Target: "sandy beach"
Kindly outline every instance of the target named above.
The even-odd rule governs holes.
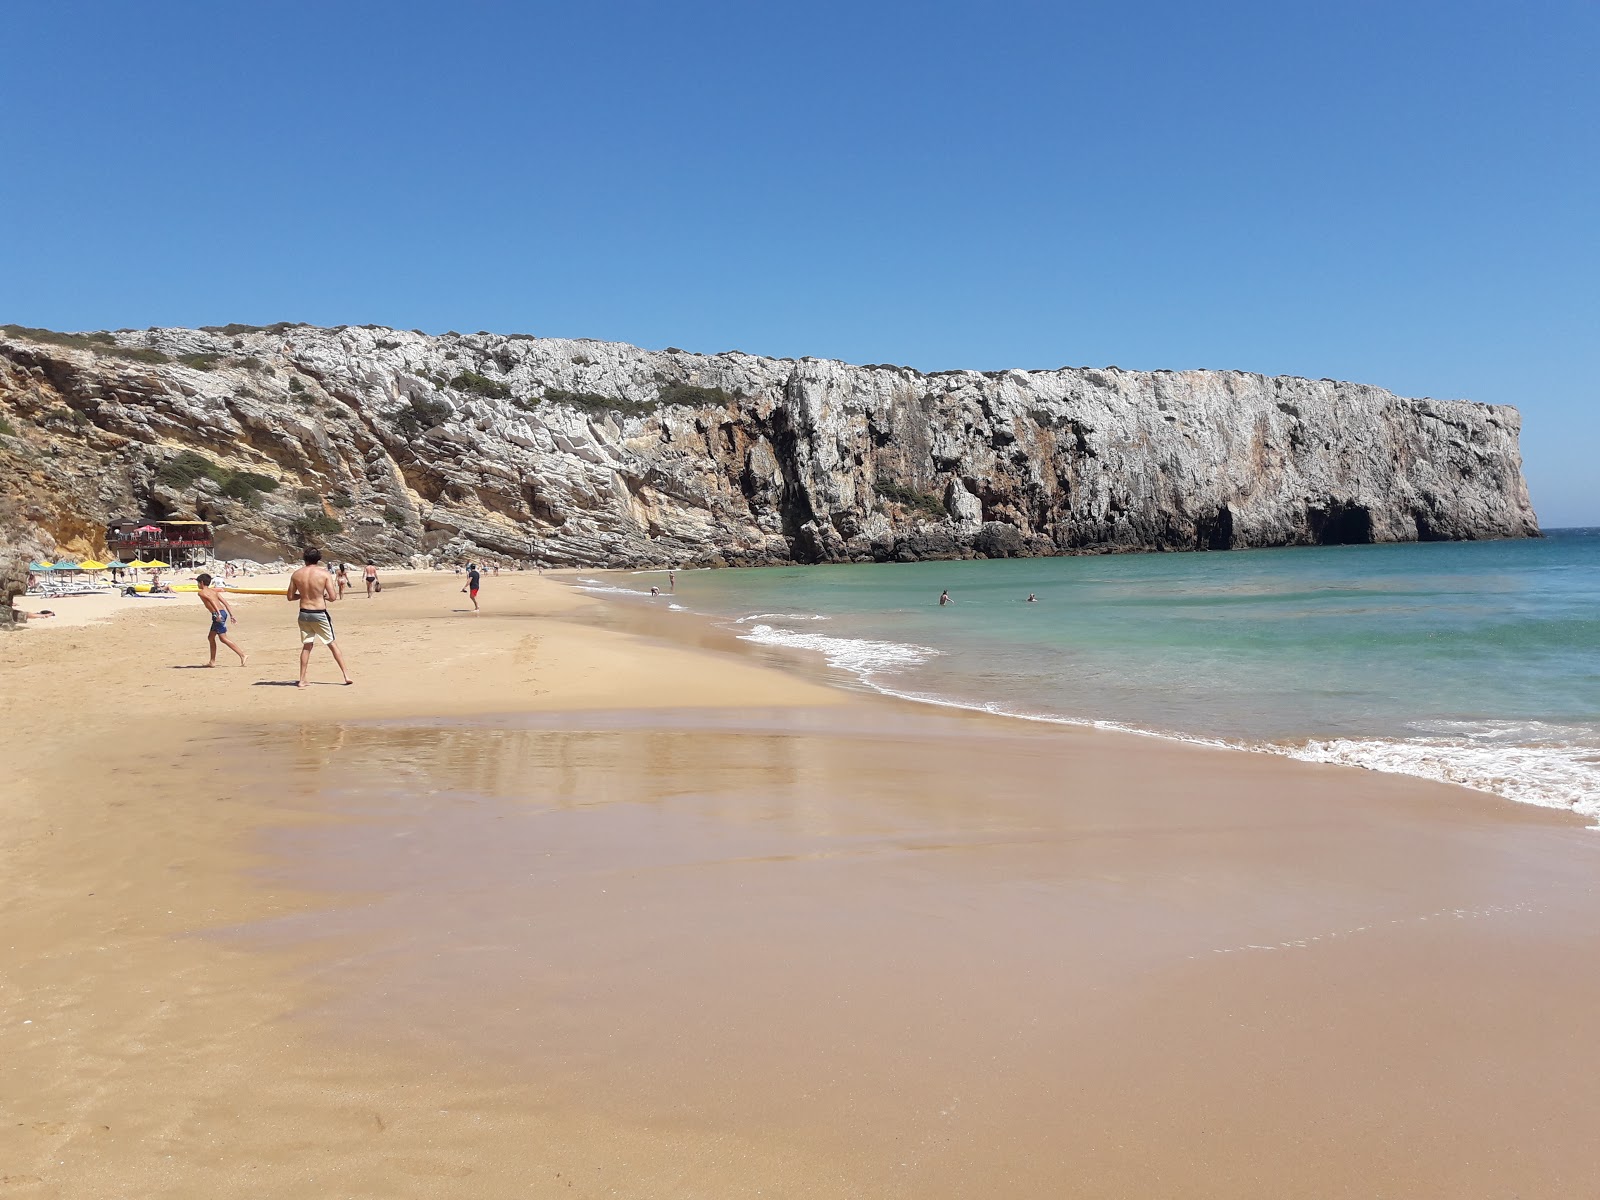
[[[482,615],[466,613],[458,576],[414,574],[334,610],[356,685],[345,689],[323,651],[299,692],[292,607],[273,597],[241,597],[237,634],[251,662],[205,670],[204,615],[195,599],[129,602],[94,623],[36,623],[0,640],[7,780],[0,833],[0,1197],[460,1196],[1575,1197],[1600,1191],[1590,1129],[1600,1106],[1600,1044],[1586,1031],[1600,994],[1593,879],[1600,841],[1579,819],[1403,777],[935,710],[848,694],[694,620],[588,601],[552,578],[487,577]]]

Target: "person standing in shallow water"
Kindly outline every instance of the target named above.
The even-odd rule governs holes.
[[[219,589],[212,587],[213,577],[206,572],[197,576],[198,596],[211,618],[208,638],[210,655],[207,667],[216,667],[217,648],[219,641],[238,655],[241,667],[246,664],[247,654],[228,637],[228,620],[237,620]]]
[[[938,602],[940,606],[946,606],[954,603],[947,590],[941,592]]]
[[[308,687],[308,669],[313,647],[319,642],[327,646],[340,670],[345,686],[353,683],[335,638],[334,628],[327,605],[338,600],[337,586],[331,574],[320,565],[321,551],[314,548],[307,548],[303,555],[304,566],[293,574],[285,594],[286,601],[299,602],[298,626],[302,639],[298,688]]]

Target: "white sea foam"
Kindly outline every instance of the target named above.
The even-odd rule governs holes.
[[[831,619],[823,614],[771,613],[755,613],[736,618],[734,623],[741,625],[757,621],[823,621]]]
[[[1299,746],[1273,748],[1304,761],[1335,763],[1416,776],[1490,792],[1518,802],[1569,810],[1600,819],[1600,751],[1594,747],[1541,740],[1537,742],[1478,738],[1417,737],[1413,738],[1342,738],[1313,740]]]
[[[865,683],[869,683],[875,675],[914,667],[938,655],[939,651],[919,645],[865,639],[834,637],[781,628],[765,624],[757,624],[740,633],[738,638],[755,643],[814,651],[822,654],[829,666],[852,672]]]

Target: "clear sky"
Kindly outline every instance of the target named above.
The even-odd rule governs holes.
[[[7,4],[0,83],[0,321],[72,329],[289,320],[596,337],[647,345],[951,367],[1221,367],[1361,380],[1408,394],[1510,403],[1522,408],[1528,477],[1544,525],[1600,524],[1600,301],[1600,7],[1589,0],[1198,3],[454,3],[49,3]]]

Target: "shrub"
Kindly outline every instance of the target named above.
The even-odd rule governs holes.
[[[252,507],[257,504],[259,496],[259,490],[253,486],[248,476],[244,475],[232,475],[222,484],[221,491],[223,496],[243,502]]]
[[[429,398],[412,398],[407,406],[399,410],[393,418],[396,427],[408,438],[414,438],[424,431],[442,424],[451,414],[451,408],[445,402]]]
[[[296,490],[295,499],[298,503],[305,504],[311,504],[320,503],[321,499],[320,493],[314,489],[308,488],[300,488]]]
[[[346,493],[334,493],[329,498],[329,503],[334,507],[340,509],[348,509],[354,506],[354,501],[352,497]]]
[[[263,492],[272,492],[277,490],[280,485],[279,481],[263,474],[252,472],[238,472],[233,475],[235,479],[243,481],[255,490]]]
[[[876,490],[884,498],[923,515],[942,518],[947,515],[942,499],[936,494],[920,491],[914,488],[886,478],[880,478],[874,482]]]
[[[170,357],[157,350],[139,347],[109,347],[95,351],[106,356],[149,364],[163,364],[171,361]]]
[[[16,436],[16,430],[9,421],[0,416],[0,436]]]
[[[177,360],[184,365],[197,369],[208,371],[214,369],[222,356],[217,353],[207,353],[180,355]]]
[[[63,333],[46,329],[7,324],[0,326],[0,331],[7,335],[43,343],[79,349],[94,349],[116,345],[115,340],[110,334],[100,332],[84,334]]]
[[[450,386],[459,390],[466,391],[490,398],[505,399],[511,396],[511,388],[507,385],[470,371],[463,371],[450,381]]]
[[[165,462],[156,472],[156,479],[163,484],[175,488],[186,488],[202,477],[213,478],[222,469],[203,456],[190,451],[184,451]]]
[[[658,404],[636,401],[590,393],[572,392],[557,388],[547,388],[542,401],[560,404],[597,415],[606,415],[612,412],[620,412],[626,415],[637,416],[647,415],[656,411]]]
[[[662,386],[659,393],[660,402],[665,405],[706,406],[722,407],[732,402],[733,398],[728,392],[720,388],[711,388],[683,383],[667,383]]]
[[[256,333],[265,331],[266,327],[232,323],[220,326],[205,326],[200,328],[205,332],[217,333],[229,336],[233,336],[246,333]]]
[[[167,355],[152,349],[118,346],[111,334],[103,332],[80,334],[63,333],[45,329],[8,324],[0,326],[0,333],[37,342],[69,348],[86,350],[109,357],[154,364],[172,361]]]
[[[260,493],[275,491],[280,486],[277,480],[263,474],[246,471],[233,471],[191,451],[184,451],[163,464],[156,472],[157,481],[175,489],[187,488],[202,478],[208,478],[218,484],[224,496],[254,504]]]
[[[295,518],[287,523],[287,530],[301,540],[308,540],[318,536],[334,535],[344,531],[341,523],[321,512],[308,511],[299,517]]]
[[[406,523],[405,515],[393,507],[386,507],[383,514],[383,518],[387,524],[395,528],[404,528]]]
[[[263,366],[262,360],[258,356],[251,355],[245,357],[240,360],[240,364],[243,368],[254,372],[262,370]]]
[[[292,393],[302,393],[304,390],[304,384],[298,376],[291,376],[288,385],[288,390]]]
[[[583,366],[587,366],[594,365],[595,359],[585,354],[576,354],[571,356],[570,360],[574,365]]]
[[[454,351],[447,351],[444,356],[446,360],[457,360],[459,356],[458,352]]]

